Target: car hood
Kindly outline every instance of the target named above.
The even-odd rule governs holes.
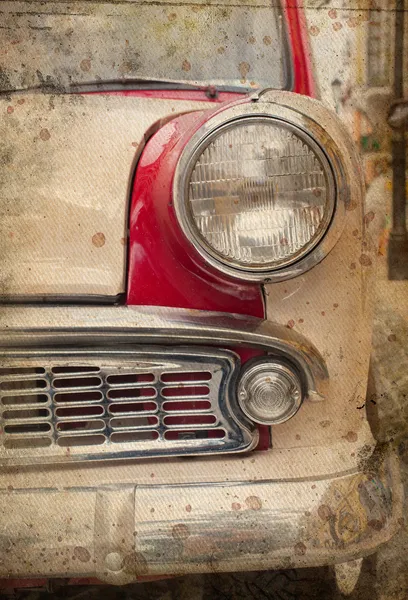
[[[113,94],[62,94],[22,93],[0,98],[0,128],[4,133],[0,142],[0,254],[2,258],[0,274],[0,297],[30,299],[47,296],[54,298],[76,298],[80,297],[113,298],[125,291],[127,218],[131,184],[137,150],[150,126],[160,119],[182,112],[211,108],[214,104],[210,102],[164,99]]]

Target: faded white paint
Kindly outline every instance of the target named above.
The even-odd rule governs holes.
[[[132,167],[138,146],[145,132],[156,120],[174,113],[212,107],[211,103],[151,99],[110,95],[77,95],[16,94],[0,100],[0,130],[6,133],[0,138],[0,296],[57,296],[98,295],[115,296],[125,290],[126,231]]]

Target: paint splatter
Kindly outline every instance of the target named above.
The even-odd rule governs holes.
[[[330,518],[332,514],[332,512],[329,506],[324,504],[323,504],[319,506],[318,511],[317,511],[320,518],[324,521],[328,521]]]
[[[50,139],[51,135],[48,129],[45,128],[41,130],[39,136],[40,134],[40,138],[44,141],[48,141]]]
[[[300,542],[294,546],[294,550],[295,554],[299,556],[303,556],[306,552],[306,545],[301,542]]]
[[[245,62],[241,62],[238,67],[240,73],[242,78],[245,80],[250,70],[250,66],[249,63]]]
[[[85,548],[83,547],[78,546],[74,548],[74,556],[81,562],[89,562],[91,558],[90,552]]]
[[[99,248],[105,245],[106,240],[105,235],[101,232],[97,232],[99,233],[94,234],[92,238],[92,243],[94,246]]]
[[[262,502],[259,497],[255,496],[249,496],[251,497],[246,498],[245,503],[250,510],[259,511],[262,507]]]
[[[372,261],[371,261],[370,257],[365,254],[362,254],[359,259],[360,264],[365,267],[368,267],[372,265]]]
[[[185,539],[189,537],[190,533],[189,528],[184,524],[176,524],[172,529],[172,537],[176,539]]]
[[[91,69],[91,60],[89,59],[85,59],[81,61],[80,66],[81,70],[85,72],[89,72]]]
[[[348,442],[353,443],[357,441],[358,437],[356,433],[352,431],[349,431],[343,438],[347,440]]]

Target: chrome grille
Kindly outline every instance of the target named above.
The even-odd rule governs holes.
[[[3,464],[108,458],[149,457],[241,451],[253,447],[257,438],[256,430],[248,423],[237,408],[234,385],[239,359],[233,352],[221,350],[164,347],[140,350],[95,352],[91,350],[71,352],[67,350],[32,352],[21,355],[17,352],[2,358],[0,364],[0,403],[2,425],[0,459]]]

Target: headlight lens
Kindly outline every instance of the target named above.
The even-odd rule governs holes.
[[[184,192],[184,218],[190,237],[207,253],[217,260],[235,269],[263,273],[283,268],[297,261],[315,247],[329,226],[334,211],[335,199],[334,181],[327,158],[315,141],[301,129],[286,122],[271,117],[245,117],[220,127],[203,140],[194,153],[186,174]]]

